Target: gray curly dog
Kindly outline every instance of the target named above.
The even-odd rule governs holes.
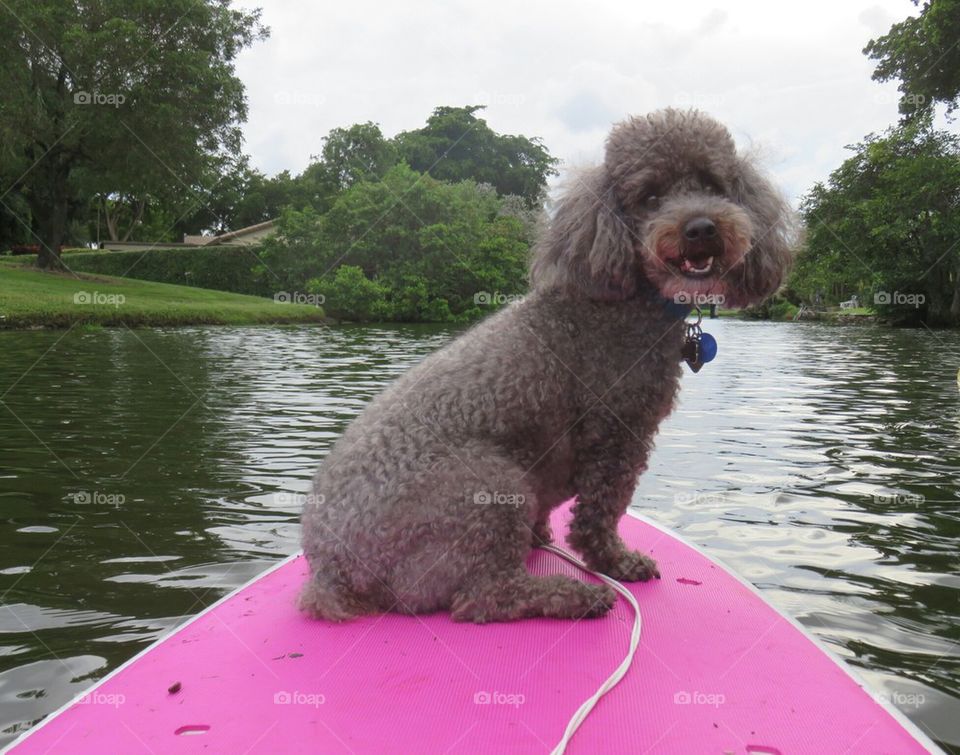
[[[795,220],[781,195],[736,148],[727,129],[703,113],[669,109],[618,123],[608,138],[604,163],[583,173],[559,203],[532,255],[529,296],[488,318],[405,374],[379,395],[348,428],[319,469],[302,513],[303,547],[312,572],[299,598],[302,611],[334,622],[376,612],[425,613],[448,610],[457,621],[490,622],[542,616],[578,618],[604,615],[616,602],[611,588],[562,576],[533,576],[524,566],[531,547],[550,540],[549,512],[576,494],[568,540],[591,568],[619,580],[636,581],[660,576],[654,560],[625,546],[616,530],[640,475],[645,469],[658,425],[672,410],[681,372],[684,308],[675,305],[710,296],[736,308],[761,301],[778,289],[790,263]]]

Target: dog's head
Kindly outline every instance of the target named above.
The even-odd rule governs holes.
[[[622,121],[609,135],[604,163],[575,178],[572,187],[562,198],[535,251],[531,267],[531,283],[534,288],[559,288],[598,300],[626,299],[652,288],[664,298],[682,303],[713,301],[735,308],[760,301],[777,290],[790,266],[795,227],[794,214],[776,189],[754,168],[750,160],[738,154],[728,130],[701,112],[670,109]]]

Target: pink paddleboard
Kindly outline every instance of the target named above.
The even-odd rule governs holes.
[[[453,623],[445,616],[375,616],[340,625],[307,619],[296,611],[293,600],[308,571],[303,557],[295,556],[281,563],[144,651],[12,745],[18,755],[29,753],[546,753],[558,743],[571,716],[625,658],[635,616],[623,598],[606,618],[580,621],[538,620],[480,626]],[[569,753],[750,753],[938,753],[937,747],[897,711],[884,707],[849,671],[793,622],[768,605],[754,589],[674,535],[645,520],[626,516],[620,527],[624,540],[658,559],[663,580],[629,586],[644,612],[641,645],[626,677],[600,701],[570,742]],[[532,572],[582,575],[559,557],[537,550],[528,561]],[[570,514],[566,505],[553,514],[554,532],[563,532]]]

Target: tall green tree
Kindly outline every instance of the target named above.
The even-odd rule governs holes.
[[[872,135],[853,148],[854,154],[832,173],[826,184],[816,184],[800,206],[808,229],[806,247],[800,256],[790,285],[809,299],[816,290],[842,285],[848,293],[860,293],[883,314],[898,322],[925,322],[932,325],[960,325],[960,136],[932,129],[930,116],[909,120],[880,137]]]
[[[346,128],[333,128],[325,138],[320,158],[320,162],[328,177],[331,187],[336,191],[343,191],[359,181],[382,178],[390,168],[398,163],[398,153],[395,145],[384,137],[379,126],[371,121]]]
[[[500,195],[517,195],[523,197],[530,208],[539,205],[543,200],[548,178],[556,173],[557,160],[552,157],[539,139],[497,133],[477,114],[484,106],[437,107],[423,128],[398,134],[394,140],[401,158],[413,169],[444,181],[471,180],[492,185]]]
[[[944,103],[950,113],[960,105],[960,15],[960,0],[925,0],[920,13],[892,26],[887,34],[870,41],[864,50],[865,55],[878,62],[872,78],[878,81],[900,80],[899,91],[903,94],[899,106],[901,113],[908,116],[929,111],[935,102]],[[912,0],[919,7],[919,0]]]
[[[90,203],[78,195],[84,170],[95,176],[106,196],[141,197],[162,192],[167,184],[176,183],[202,203],[204,199],[203,185],[229,157],[238,155],[242,138],[238,127],[246,115],[243,86],[235,74],[234,60],[241,49],[269,33],[260,23],[260,10],[248,12],[232,9],[228,0],[6,0],[0,11],[0,140],[13,161],[25,170],[15,187],[28,203],[42,247],[38,262],[43,267],[59,266],[59,249],[72,217]]]

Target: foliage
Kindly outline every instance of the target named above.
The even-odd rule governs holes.
[[[257,11],[248,13],[231,8],[228,0],[140,0],[134,3],[99,0],[77,3],[66,0],[7,0],[5,24],[0,25],[0,144],[4,144],[4,172],[22,176],[15,188],[27,202],[44,248],[39,262],[46,266],[58,265],[57,252],[72,219],[84,211],[90,195],[160,197],[174,204],[195,198],[229,155],[238,155],[241,137],[238,125],[247,114],[242,84],[234,73],[234,59],[241,49],[266,34]]]
[[[311,209],[286,211],[280,220],[278,235],[265,241],[261,256],[265,270],[278,275],[291,290],[301,290],[308,279],[313,290],[325,294],[332,315],[409,321],[467,319],[480,315],[478,294],[518,295],[525,289],[525,261],[530,239],[520,219],[500,213],[502,201],[491,187],[468,181],[444,183],[399,164],[390,169],[381,180],[359,181],[342,193],[327,213],[321,214]],[[354,312],[348,294],[335,290],[340,282],[359,297]],[[367,283],[360,281],[357,271],[361,272]]]
[[[71,254],[65,262],[72,271],[120,276],[252,295],[272,297],[281,290],[267,275],[255,275],[253,271],[259,262],[254,248],[213,246],[209,247],[172,249],[149,249],[145,251],[113,251],[78,253]]]
[[[960,323],[960,247],[955,243],[960,234],[960,137],[931,129],[930,118],[918,118],[887,131],[883,137],[871,136],[852,148],[855,154],[832,173],[826,185],[818,183],[803,200],[802,211],[808,227],[807,247],[800,256],[791,284],[809,302],[818,289],[828,291],[839,283],[846,294],[857,293],[861,300],[874,305],[879,313],[898,322],[923,321],[929,324],[947,325]]]
[[[267,177],[260,171],[250,168],[247,157],[243,156],[232,164],[213,184],[203,202],[195,206],[194,210],[175,223],[179,233],[175,240],[180,240],[183,234],[196,234],[201,231],[218,234],[250,226],[276,218],[285,206],[303,202],[299,181],[287,171],[283,171],[272,177]]]
[[[307,285],[309,292],[322,295],[325,309],[334,318],[363,322],[388,320],[389,307],[386,287],[375,281],[368,279],[361,268],[349,265],[340,265],[332,278],[310,280]]]
[[[960,46],[956,43],[960,36],[960,0],[926,0],[920,13],[892,26],[888,33],[869,42],[863,52],[878,63],[872,77],[879,81],[900,80],[899,91],[904,95],[900,102],[900,112],[906,115],[922,114],[931,110],[934,102],[946,103],[949,113],[957,108],[960,95]],[[919,0],[913,0],[915,5],[919,5]]]
[[[326,136],[319,161],[314,164],[320,171],[319,182],[324,182],[332,193],[340,192],[360,181],[375,180],[384,176],[388,170],[398,162],[398,153],[395,145],[384,137],[378,125],[371,122],[367,122],[346,128],[334,128]]]
[[[789,294],[780,293],[760,303],[746,308],[742,312],[742,316],[747,319],[771,320],[780,321],[792,320],[798,311],[798,306],[790,300]]]
[[[529,207],[535,207],[542,202],[548,176],[556,175],[557,160],[551,157],[539,139],[515,135],[501,135],[492,130],[483,119],[475,115],[483,106],[437,107],[423,128],[399,134],[395,139],[399,155],[413,169],[441,180],[456,182],[469,179],[479,183],[490,183],[500,195],[515,195],[523,197]]]

